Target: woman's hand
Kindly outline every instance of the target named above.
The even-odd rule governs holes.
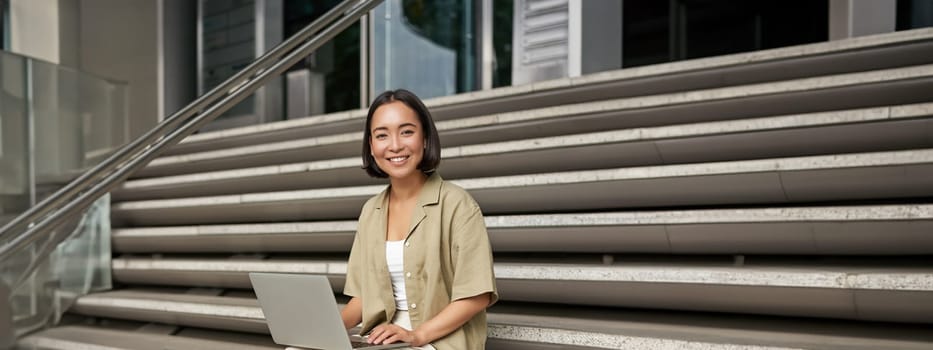
[[[399,342],[404,342],[416,347],[424,345],[427,342],[423,342],[416,332],[407,330],[399,326],[392,324],[383,324],[373,328],[368,337],[367,340],[370,344],[389,344]]]
[[[384,324],[374,327],[367,338],[370,344],[389,344],[397,342],[405,342],[414,347],[423,346],[452,332],[460,327],[476,314],[486,308],[490,303],[492,293],[487,292],[476,296],[455,300],[442,309],[440,313],[421,325],[412,332],[393,324]]]

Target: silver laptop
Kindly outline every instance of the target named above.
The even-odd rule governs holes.
[[[248,273],[275,344],[314,349],[339,350],[364,349],[391,349],[409,346],[408,344],[398,343],[387,345],[373,345],[366,343],[362,337],[349,335],[344,327],[333,292],[327,277],[314,275],[271,273]]]

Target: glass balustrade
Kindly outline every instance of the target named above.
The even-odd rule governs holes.
[[[7,222],[99,162],[128,141],[127,108],[127,84],[110,81],[70,68],[0,51],[0,224]],[[17,335],[41,328],[57,320],[75,298],[88,292],[110,288],[110,243],[109,196],[104,196],[87,209],[84,214],[74,217],[37,241],[0,261],[0,339],[15,339]],[[0,246],[15,238],[15,233],[0,235]],[[0,349],[6,345],[0,340]]]

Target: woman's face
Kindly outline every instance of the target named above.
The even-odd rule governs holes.
[[[423,129],[416,112],[400,101],[393,101],[378,107],[374,113],[370,125],[370,147],[377,166],[392,179],[403,179],[413,176],[419,176],[423,173],[417,167],[423,158],[425,145]]]

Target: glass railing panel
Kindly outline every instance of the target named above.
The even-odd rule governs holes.
[[[35,122],[35,159],[39,186],[55,186],[63,183],[83,167],[81,154],[83,148],[81,135],[82,125],[77,110],[79,89],[77,73],[46,62],[32,61],[33,91],[33,103]]]
[[[128,141],[127,115],[128,105],[126,84],[102,79],[73,69],[0,51],[0,141],[0,223],[10,220],[34,203],[34,192],[41,200],[42,194],[50,193],[100,161]]]
[[[73,69],[0,51],[0,223],[6,222],[27,209],[45,194],[49,194],[97,163],[129,141],[127,85],[93,76]]]
[[[36,61],[32,63],[36,134],[36,155],[38,183],[46,191],[60,186],[102,160],[117,148],[127,142],[125,85],[101,79],[79,71],[45,62]]]
[[[0,51],[0,220],[8,221],[26,210],[45,194],[51,193],[99,162],[128,141],[127,124],[127,86],[65,67]],[[6,257],[0,264],[0,348],[4,348],[3,340],[54,324],[77,297],[92,291],[110,289],[109,197],[105,196],[93,204],[84,215],[77,215],[40,239]],[[0,245],[13,240],[16,235],[0,236]]]
[[[61,316],[79,296],[95,291],[111,289],[111,261],[109,207],[109,194],[97,201],[81,216],[57,229],[52,233],[19,252],[0,267],[0,278],[5,286],[12,286],[8,304],[15,335],[21,335],[57,323]]]
[[[84,73],[77,73],[78,97],[79,103],[74,106],[82,125],[82,167],[88,168],[98,163],[118,147],[128,142],[128,136],[126,102],[126,86],[97,78]]]
[[[129,96],[130,90],[129,85],[125,83],[112,82],[109,86],[109,99],[110,103],[106,106],[110,112],[110,117],[109,121],[104,121],[110,126],[111,138],[110,150],[107,154],[114,152],[133,141],[130,134],[129,109]],[[105,157],[85,157],[85,167],[90,168],[90,163],[96,164],[104,160]]]
[[[30,175],[28,169],[28,120],[26,101],[26,62],[24,58],[0,52],[0,223],[10,221],[12,217],[25,210],[30,206]]]
[[[108,194],[99,199],[88,209],[75,227],[68,232],[68,237],[55,247],[45,265],[46,276],[50,276],[45,283],[53,292],[51,296],[52,306],[48,312],[53,324],[57,323],[62,315],[78,297],[96,291],[110,290],[112,286],[111,271],[111,254],[110,199]]]
[[[8,301],[14,334],[21,334],[21,330],[27,330],[34,329],[44,322],[40,314],[51,305],[51,299],[48,295],[51,291],[46,291],[41,287],[49,275],[42,266],[33,274],[27,276],[23,280],[23,273],[37,257],[41,243],[37,242],[19,251],[11,258],[5,261],[0,273],[3,283],[10,292]]]

